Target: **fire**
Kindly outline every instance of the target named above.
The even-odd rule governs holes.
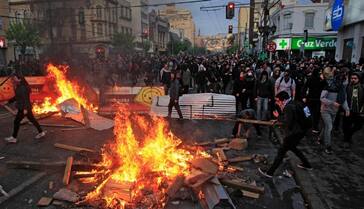
[[[33,112],[37,114],[41,114],[51,112],[55,112],[59,111],[58,105],[67,100],[72,99],[76,100],[79,105],[91,111],[96,111],[97,107],[89,102],[84,96],[84,89],[81,88],[76,81],[71,81],[67,79],[66,74],[69,69],[69,67],[65,65],[55,66],[51,64],[48,64],[47,69],[47,73],[46,80],[51,80],[55,91],[57,95],[57,98],[46,97],[43,102],[44,103],[38,104],[33,105]]]
[[[182,141],[168,131],[168,126],[165,120],[161,118],[153,117],[147,119],[141,116],[131,114],[124,106],[120,105],[115,120],[114,135],[115,139],[112,143],[105,145],[102,154],[102,160],[99,166],[104,168],[104,175],[98,178],[92,177],[92,181],[99,183],[96,189],[87,195],[86,201],[105,200],[107,208],[124,208],[125,203],[132,203],[133,207],[138,207],[138,204],[147,204],[149,208],[162,208],[166,202],[166,191],[170,183],[176,178],[181,175],[189,175],[191,171],[190,162],[193,158],[206,156],[206,153],[187,148],[182,146]],[[90,179],[85,179],[86,182],[90,182]],[[112,193],[114,187],[118,188]]]

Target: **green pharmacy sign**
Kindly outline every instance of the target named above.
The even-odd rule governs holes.
[[[304,38],[292,38],[291,41],[291,49],[294,50],[300,50],[301,46],[301,44],[304,44],[304,49],[307,50],[320,50],[331,49],[335,49],[336,45],[336,38],[309,38],[307,42],[305,44],[304,42]]]

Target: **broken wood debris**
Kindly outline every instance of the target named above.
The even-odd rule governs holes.
[[[191,161],[192,167],[199,169],[204,172],[207,173],[212,174],[216,174],[218,170],[218,165],[210,160],[205,158],[198,158]]]
[[[50,205],[53,199],[54,198],[45,197],[43,197],[38,201],[37,206],[42,207],[44,207]]]
[[[233,139],[232,139],[228,146],[230,148],[236,150],[243,150],[247,148],[248,144],[248,143],[247,139],[239,138],[235,138]]]
[[[67,158],[67,160],[64,173],[63,179],[63,183],[64,185],[68,185],[70,180],[71,173],[73,161],[73,156],[71,156]]]
[[[44,123],[40,123],[41,126],[49,127],[53,127],[66,128],[75,128],[80,126],[71,125],[59,124],[52,124]]]
[[[132,199],[132,190],[134,186],[135,185],[131,182],[117,182],[114,180],[110,178],[106,183],[103,189],[103,193],[108,196],[112,195],[116,195],[122,199],[127,202],[130,202]]]
[[[219,161],[220,162],[224,162],[228,160],[227,156],[225,154],[224,150],[221,148],[216,148],[211,151],[217,156],[217,157]]]
[[[228,159],[229,163],[233,163],[240,162],[249,161],[253,159],[253,156],[251,155],[247,155],[249,156],[241,156],[229,159],[229,161]]]
[[[55,161],[51,162],[47,161],[48,162],[27,161],[8,161],[6,162],[7,166],[14,168],[33,169],[35,170],[55,168],[61,168],[65,166],[66,166],[66,161]],[[73,162],[73,167],[78,170],[81,169],[87,168],[88,169],[96,168],[100,168],[100,166],[96,164],[89,163],[76,161],[77,162]]]
[[[223,178],[225,179],[220,179],[221,183],[227,186],[241,190],[245,190],[251,192],[262,194],[264,193],[264,187],[260,187],[245,183],[242,179],[231,179]]]
[[[76,202],[80,199],[80,196],[76,193],[68,189],[64,188],[62,188],[53,195],[53,198],[57,200],[59,200],[71,202],[75,203]]]
[[[93,152],[93,153],[97,151],[91,149],[75,146],[58,143],[55,143],[54,146],[58,148],[64,149],[72,151],[80,152],[82,151],[89,152]]]
[[[8,193],[9,196],[4,196],[0,197],[0,205],[6,201],[10,198],[16,195],[32,184],[34,183],[46,175],[46,172],[41,172],[24,182],[19,185],[10,191]]]
[[[173,199],[174,198],[175,198],[176,193],[179,191],[184,184],[185,177],[182,175],[178,175],[180,176],[177,176],[169,186],[166,193],[167,193],[169,197]]]
[[[194,144],[197,146],[204,146],[215,145],[222,144],[230,142],[231,141],[227,138],[223,138],[219,139],[215,139],[215,140],[211,142],[211,141]]]
[[[276,125],[280,125],[280,123],[276,121],[273,120],[269,121],[256,120],[250,119],[237,119],[236,121],[238,122],[252,124],[262,125],[271,126]]]

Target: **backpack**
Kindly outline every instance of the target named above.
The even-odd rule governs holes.
[[[283,81],[284,77],[282,76],[280,79],[280,81],[278,85],[277,89],[280,89],[281,84]],[[294,82],[293,78],[290,78],[291,81],[290,84],[291,82],[290,87],[291,92],[292,94],[292,90],[293,80]]]
[[[300,102],[295,102],[296,112],[297,117],[297,121],[304,132],[305,134],[312,126],[312,117],[309,109],[304,103]]]

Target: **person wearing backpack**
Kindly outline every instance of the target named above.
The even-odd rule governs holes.
[[[295,98],[296,88],[296,84],[293,78],[290,77],[290,75],[289,71],[286,70],[284,73],[284,75],[276,80],[275,85],[275,94],[277,94],[282,91],[286,91],[291,98],[293,99]]]
[[[301,161],[303,163],[296,165],[300,168],[308,170],[312,170],[312,166],[304,155],[297,147],[299,143],[304,137],[306,133],[307,128],[302,121],[305,121],[305,113],[303,109],[297,102],[293,101],[289,95],[286,91],[280,91],[275,97],[276,103],[279,107],[283,115],[280,117],[284,120],[282,122],[285,128],[286,135],[281,146],[278,151],[277,155],[273,163],[268,170],[264,170],[260,168],[257,169],[264,177],[272,178],[277,168],[279,167],[288,151],[292,151]],[[277,118],[280,114],[276,112],[275,114]]]

